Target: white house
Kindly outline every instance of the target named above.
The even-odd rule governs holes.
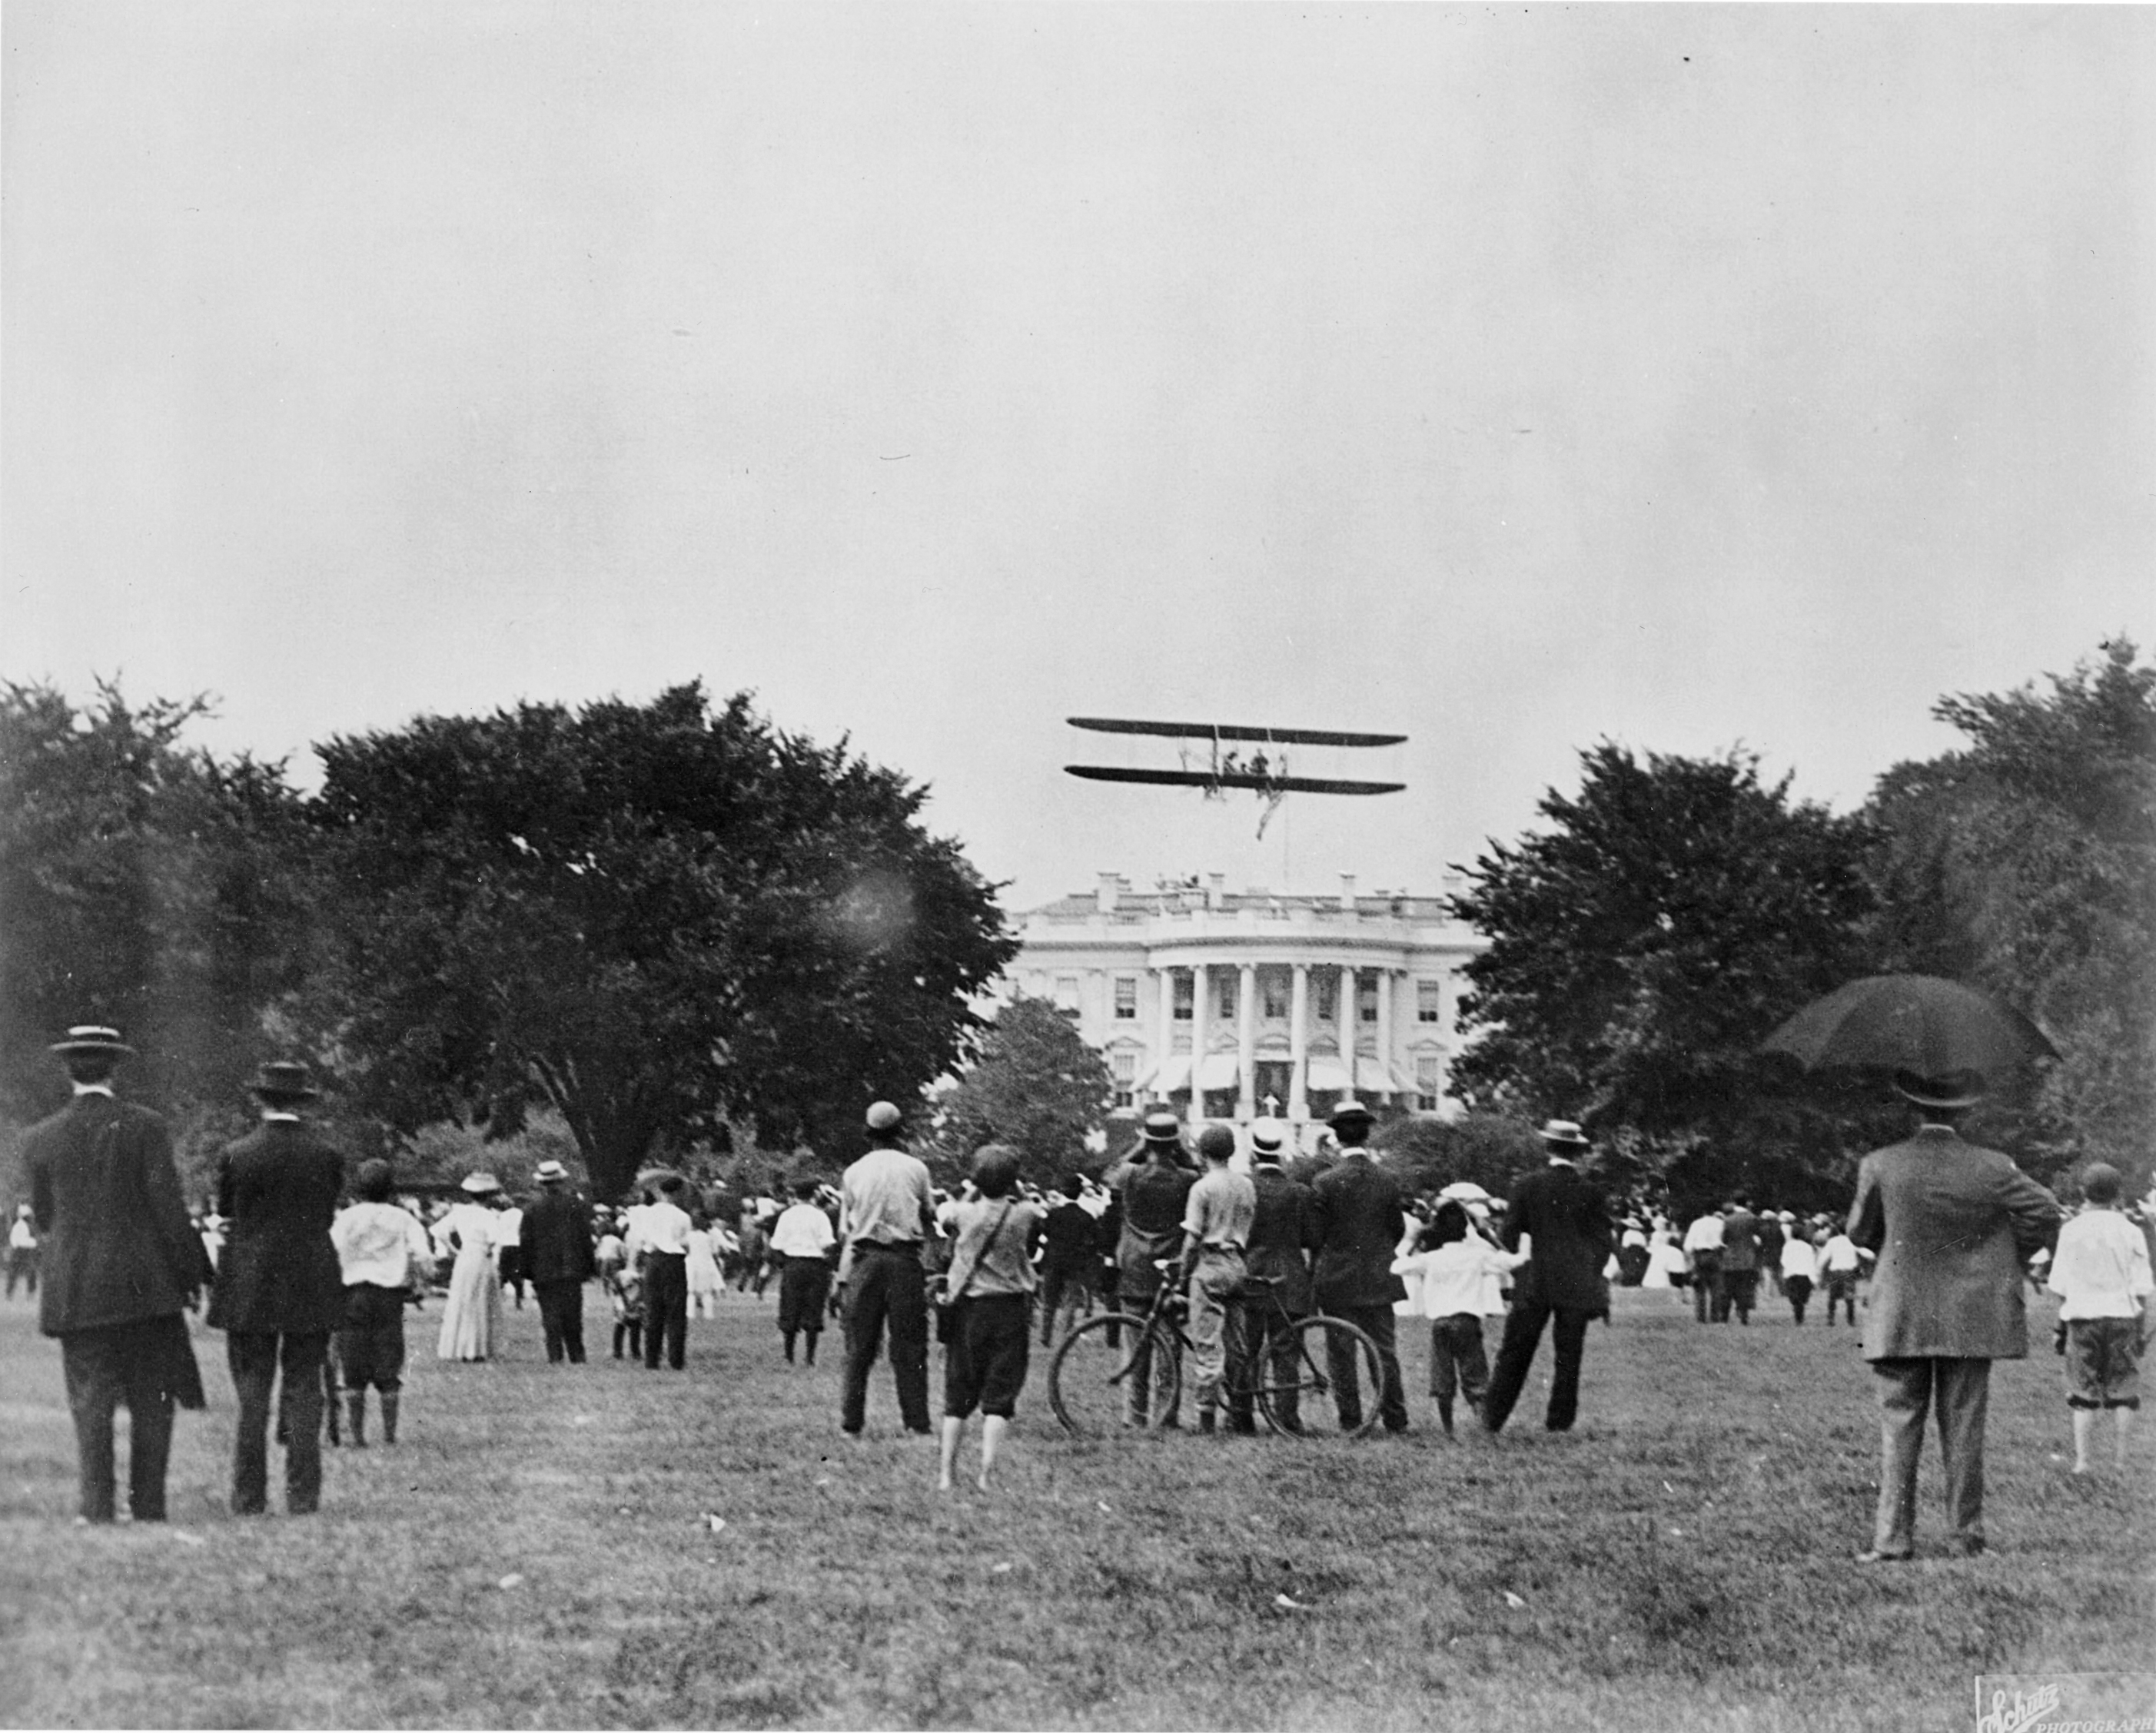
[[[1178,1106],[1194,1126],[1208,1120],[1241,1123],[1267,1115],[1288,1120],[1306,1144],[1343,1093],[1431,1115],[1446,1112],[1447,1069],[1460,1043],[1455,1021],[1462,967],[1486,942],[1448,915],[1446,898],[1384,890],[1358,895],[1354,875],[1343,874],[1337,895],[1226,890],[1223,874],[1137,892],[1120,874],[1101,874],[1093,894],[1067,896],[1020,917],[1021,950],[1005,972],[1006,990],[1050,999],[1075,1015],[1081,1035],[1106,1055],[1116,1081],[1116,1112],[1134,1117],[1161,1100]]]

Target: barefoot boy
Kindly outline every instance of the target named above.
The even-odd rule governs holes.
[[[2117,1207],[2123,1181],[2118,1169],[2102,1162],[2092,1164],[2080,1177],[2086,1207],[2063,1227],[2046,1285],[2063,1298],[2060,1317],[2066,1330],[2066,1357],[2069,1406],[2072,1412],[2076,1474],[2090,1473],[2089,1446],[2097,1410],[2107,1407],[2114,1414],[2115,1464],[2125,1469],[2131,1416],[2138,1407],[2138,1365],[2143,1343],[2142,1315],[2146,1298],[2156,1290],[2145,1237]]]

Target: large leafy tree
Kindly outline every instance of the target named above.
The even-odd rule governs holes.
[[[621,1191],[641,1162],[741,1115],[782,1141],[852,1138],[866,1100],[911,1095],[957,1059],[977,1024],[968,1002],[1014,951],[989,886],[950,840],[929,836],[916,821],[926,790],[849,753],[777,732],[739,695],[715,710],[693,684],[640,706],[612,700],[578,709],[530,703],[483,718],[425,717],[398,731],[336,739],[320,749],[326,779],[316,804],[337,892],[324,912],[337,930],[337,959],[316,1007],[326,1048],[362,1102],[400,1128],[451,1118],[511,1129],[540,1100],[562,1113],[601,1194]]]
[[[1927,761],[1900,763],[1880,779],[1867,813],[1880,838],[1870,865],[1879,897],[1875,941],[1887,966],[1956,977],[1987,988],[2038,1019],[2063,1055],[2043,1082],[2026,1117],[2027,1146],[2045,1166],[2100,1156],[2145,1177],[2156,1143],[2156,670],[2123,639],[2066,675],[2002,694],[1946,697],[1933,712],[1967,736],[1967,746]]]
[[[1024,1177],[1045,1187],[1065,1177],[1087,1157],[1089,1141],[1102,1131],[1115,1085],[1101,1054],[1083,1040],[1069,1016],[1047,1000],[1019,995],[1001,1008],[975,1057],[940,1099],[932,1156],[954,1178],[971,1151],[989,1141],[1006,1144],[1018,1151]]]
[[[1760,1091],[1756,1043],[1795,1007],[1863,970],[1861,923],[1873,901],[1861,870],[1869,831],[1863,823],[1789,797],[1789,782],[1763,782],[1755,756],[1735,751],[1716,759],[1645,755],[1605,742],[1583,753],[1579,793],[1548,792],[1538,807],[1548,826],[1510,845],[1495,844],[1476,864],[1456,908],[1491,943],[1465,970],[1472,990],[1461,1003],[1462,1026],[1478,1036],[1455,1067],[1454,1092],[1479,1110],[1583,1118],[1650,1152],[1712,1146],[1729,1170],[1800,1134],[1801,1103]]]
[[[310,827],[280,767],[243,756],[226,762],[185,741],[186,730],[209,710],[205,699],[131,703],[115,684],[100,684],[94,700],[80,707],[49,685],[0,685],[0,1113],[24,1119],[64,1099],[64,1085],[44,1053],[55,1031],[73,1022],[102,1021],[119,1025],[141,1054],[130,1072],[130,1090],[186,1119],[245,1106],[244,1082],[257,1062],[280,1044],[274,1007],[306,974],[311,920]]]

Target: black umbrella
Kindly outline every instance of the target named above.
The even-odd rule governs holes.
[[[1947,978],[1908,974],[1871,977],[1852,982],[1809,1005],[1779,1026],[1761,1044],[1761,1052],[1788,1055],[1810,1071],[1842,1069],[1907,1071],[1932,1079],[1971,1069],[1998,1080],[2036,1059],[2058,1057],[2053,1045],[2028,1018],[1981,992]]]

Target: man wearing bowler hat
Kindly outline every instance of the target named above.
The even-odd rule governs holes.
[[[1502,1234],[1507,1249],[1517,1251],[1523,1238],[1528,1242],[1528,1261],[1515,1272],[1512,1302],[1482,1408],[1482,1425],[1493,1434],[1502,1429],[1525,1383],[1544,1328],[1554,1319],[1553,1377],[1544,1426],[1552,1432],[1568,1431],[1574,1423],[1587,1325],[1594,1316],[1607,1315],[1609,1302],[1604,1272],[1613,1238],[1604,1198],[1577,1166],[1591,1145],[1578,1123],[1552,1119],[1540,1130],[1548,1159],[1544,1168],[1515,1186]]]
[[[131,1049],[112,1028],[83,1025],[52,1047],[73,1080],[74,1099],[67,1108],[30,1129],[22,1154],[44,1257],[39,1328],[59,1341],[80,1463],[80,1522],[110,1523],[116,1516],[114,1414],[123,1402],[130,1414],[129,1506],[135,1521],[163,1521],[173,1405],[200,1409],[206,1402],[182,1314],[214,1274],[187,1213],[165,1124],[155,1113],[115,1098],[110,1079]]]
[[[1864,1156],[1846,1232],[1856,1246],[1879,1254],[1861,1345],[1876,1375],[1881,1418],[1881,1471],[1873,1545],[1857,1557],[1866,1564],[1911,1560],[1918,1465],[1928,1412],[1936,1408],[1953,1550],[1965,1557],[1984,1551],[1983,1451],[1991,1361],[2027,1355],[2023,1283],[2026,1260],[2056,1236],[2060,1213],[2052,1194],[2020,1172],[2008,1155],[1963,1141],[1957,1126],[1984,1092],[1981,1074],[1965,1070],[1933,1079],[1899,1073],[1895,1088],[1922,1115],[1912,1137]]]
[[[558,1160],[542,1161],[534,1174],[542,1194],[525,1209],[519,1234],[525,1274],[536,1293],[548,1361],[581,1364],[586,1360],[581,1323],[583,1288],[594,1269],[592,1213],[589,1204],[569,1186],[567,1171]]]
[[[1366,1146],[1374,1117],[1361,1102],[1344,1098],[1334,1108],[1328,1122],[1339,1146],[1339,1159],[1312,1184],[1317,1254],[1312,1279],[1313,1296],[1320,1311],[1343,1318],[1367,1332],[1378,1349],[1383,1387],[1378,1394],[1381,1422],[1389,1432],[1405,1432],[1409,1424],[1396,1346],[1394,1303],[1406,1297],[1406,1287],[1391,1267],[1407,1220],[1397,1182],[1374,1164]],[[1342,1429],[1355,1430],[1363,1424],[1362,1396],[1353,1360],[1330,1341],[1336,1404]]]
[[[923,1248],[937,1236],[932,1179],[927,1165],[900,1147],[902,1117],[895,1104],[880,1100],[870,1106],[865,1120],[870,1149],[844,1171],[840,1190],[839,1279],[843,1289],[845,1360],[842,1393],[842,1430],[856,1437],[865,1429],[867,1382],[889,1326],[891,1358],[902,1422],[909,1434],[931,1434],[927,1387],[927,1305],[922,1260]]]
[[[231,1505],[235,1515],[260,1514],[267,1503],[267,1445],[272,1391],[282,1374],[280,1437],[285,1446],[285,1500],[289,1515],[311,1515],[320,1505],[325,1361],[331,1335],[344,1321],[345,1301],[341,1264],[331,1233],[343,1177],[343,1157],[304,1125],[299,1110],[319,1095],[304,1064],[279,1060],[263,1064],[251,1089],[260,1106],[262,1124],[223,1152],[217,1207],[229,1225],[207,1322],[227,1331],[228,1361],[239,1402]]]

